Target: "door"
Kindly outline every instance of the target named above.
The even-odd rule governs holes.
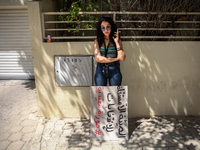
[[[33,61],[31,44],[30,31],[28,13],[28,9],[22,8],[24,9],[0,9],[0,79],[34,79],[34,72]]]

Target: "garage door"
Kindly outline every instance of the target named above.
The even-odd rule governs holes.
[[[32,54],[31,44],[30,31],[28,13],[28,9],[0,9],[0,79],[34,79],[33,59]]]

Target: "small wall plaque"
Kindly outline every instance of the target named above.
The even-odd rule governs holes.
[[[92,66],[93,56],[73,56],[69,55],[71,56],[55,56],[55,66],[56,82],[58,86],[92,86],[92,72],[93,68]]]

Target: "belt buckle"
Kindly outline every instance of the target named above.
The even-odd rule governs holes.
[[[109,66],[106,62],[105,65],[106,67]]]

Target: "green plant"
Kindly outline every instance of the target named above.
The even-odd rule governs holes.
[[[67,9],[68,13],[69,12],[71,13],[68,15],[59,15],[58,18],[59,21],[69,21],[72,23],[65,23],[63,26],[64,28],[68,28],[68,33],[74,35],[79,35],[80,33],[80,29],[86,29],[90,28],[94,29],[94,27],[96,24],[97,19],[98,21],[99,15],[93,15],[85,13],[79,14],[79,12],[83,12],[85,11],[89,12],[94,12],[101,11],[98,1],[99,0],[91,0],[83,2],[83,0],[78,0],[73,2],[72,1],[70,8]],[[110,5],[104,2],[104,5],[109,8],[110,6]],[[82,32],[82,36],[86,35],[85,34],[85,32]],[[91,22],[86,22],[82,23],[81,21],[89,21]],[[60,12],[62,12],[65,10],[61,9],[60,8]],[[66,3],[69,0],[65,0]],[[72,27],[73,29],[73,30],[71,29]]]

